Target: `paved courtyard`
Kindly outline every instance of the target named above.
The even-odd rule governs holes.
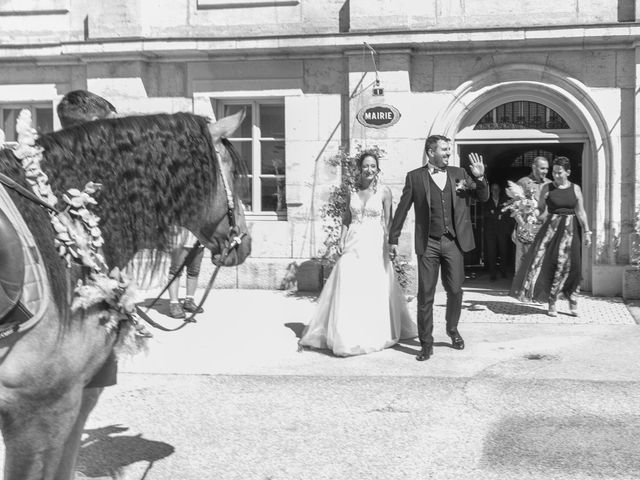
[[[297,340],[315,307],[316,295],[266,290],[213,290],[197,323],[174,333],[156,332],[149,353],[122,363],[120,385],[107,389],[88,424],[79,466],[79,478],[131,480],[203,479],[308,480],[362,479],[513,480],[587,480],[632,479],[640,477],[640,456],[634,442],[640,430],[634,399],[640,395],[640,328],[621,299],[580,298],[580,318],[562,314],[555,318],[545,316],[546,306],[520,304],[506,295],[506,284],[468,283],[461,326],[468,348],[453,351],[444,332],[444,292],[437,292],[434,356],[426,363],[413,360],[419,344],[411,339],[379,353],[339,359],[323,351],[297,351]],[[163,315],[168,305],[163,300],[152,316],[170,326],[178,322]]]
[[[618,298],[595,298],[584,294],[579,301],[580,317],[569,316],[567,301],[559,303],[559,315],[554,318],[546,315],[546,305],[523,304],[507,296],[508,280],[492,284],[478,280],[466,284],[460,330],[468,347],[461,352],[450,349],[444,326],[446,295],[439,287],[434,306],[435,324],[434,328],[435,356],[424,366],[412,359],[420,347],[416,339],[404,341],[392,348],[374,354],[348,358],[337,358],[325,352],[299,351],[297,341],[314,311],[318,295],[291,291],[257,290],[213,290],[207,300],[204,313],[198,316],[198,322],[172,334],[155,330],[148,354],[140,355],[122,363],[121,371],[129,373],[291,375],[369,375],[373,372],[380,375],[445,375],[470,376],[498,362],[521,359],[525,355],[561,355],[564,362],[547,364],[549,368],[581,372],[583,363],[594,364],[589,374],[600,372],[603,378],[611,378],[609,373],[614,363],[620,376],[630,372],[629,358],[635,355],[635,345],[619,341],[626,336],[640,336],[640,330],[626,305]],[[179,325],[178,321],[167,316],[168,300],[162,299],[150,313],[154,319],[168,326]],[[141,292],[141,299],[151,299],[156,291]],[[409,304],[410,315],[416,316],[415,298]],[[606,361],[594,362],[589,357],[602,354]]]
[[[284,291],[254,290],[213,290],[197,323],[173,333],[155,331],[148,353],[121,360],[118,386],[107,388],[86,426],[78,468],[78,479],[107,480],[293,479],[330,480],[345,478],[364,479],[511,480],[515,478],[570,480],[634,479],[640,477],[640,454],[634,446],[640,427],[633,398],[640,396],[640,328],[621,299],[580,297],[580,317],[570,317],[564,307],[557,318],[547,317],[545,305],[524,305],[507,296],[506,281],[491,284],[471,280],[467,283],[460,329],[468,346],[462,351],[453,350],[444,331],[445,292],[437,292],[434,356],[427,362],[414,361],[420,344],[412,338],[382,352],[340,359],[322,351],[298,350],[297,342],[316,305],[317,295]],[[180,323],[166,316],[168,301],[164,298],[150,313],[155,320],[172,327]],[[141,291],[140,299],[151,299],[157,291]],[[409,310],[415,316],[414,299]]]
[[[490,283],[480,280],[467,282],[463,300],[464,323],[490,323],[549,324],[575,324],[630,325],[635,323],[634,319],[629,310],[621,298],[617,297],[608,298],[602,297],[594,297],[588,294],[584,294],[579,297],[579,317],[569,316],[569,306],[566,300],[557,301],[558,317],[551,317],[547,315],[547,304],[525,304],[508,295],[509,284],[507,280]],[[435,301],[435,314],[437,318],[444,316],[446,301],[446,293],[439,291]],[[410,310],[415,315],[414,301]]]

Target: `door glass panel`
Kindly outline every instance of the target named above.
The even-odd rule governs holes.
[[[42,134],[52,132],[53,130],[53,108],[36,108],[36,128],[38,132]]]
[[[260,105],[260,120],[261,136],[268,138],[284,138],[285,134],[284,105]]]
[[[283,211],[286,207],[285,182],[285,177],[280,177],[276,178],[270,177],[261,179],[262,189],[262,211]]]
[[[5,133],[6,141],[17,141],[16,128],[16,121],[20,113],[21,109],[11,108],[2,109],[3,114],[2,119],[2,128]]]
[[[284,141],[269,141],[261,140],[261,174],[284,175],[285,173],[285,146]]]

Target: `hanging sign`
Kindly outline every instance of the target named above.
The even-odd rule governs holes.
[[[393,106],[385,104],[379,104],[364,107],[358,112],[357,117],[358,121],[364,126],[370,128],[385,128],[393,125],[397,123],[401,115],[398,109]]]

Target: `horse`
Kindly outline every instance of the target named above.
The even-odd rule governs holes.
[[[102,252],[106,265],[124,270],[138,251],[150,252],[147,260],[135,268],[137,277],[159,273],[161,255],[178,227],[189,229],[210,252],[213,263],[229,266],[241,264],[251,252],[251,245],[237,191],[239,183],[246,175],[246,170],[227,138],[243,121],[244,111],[212,123],[203,117],[188,113],[144,115],[98,120],[40,136],[35,142],[43,151],[42,169],[56,195],[94,181],[102,186],[94,195],[98,203],[92,208],[99,219],[103,239]],[[125,321],[113,329],[105,328],[105,313],[109,308],[105,301],[79,310],[71,307],[75,284],[87,276],[86,268],[69,267],[58,254],[49,213],[42,206],[8,188],[8,193],[32,235],[36,245],[35,257],[45,265],[44,292],[50,301],[42,319],[33,326],[0,339],[0,427],[5,445],[4,480],[44,480],[73,478],[81,435],[88,413],[83,394],[84,388],[112,353]],[[14,150],[0,150],[0,172],[24,187],[30,187]],[[245,235],[240,245],[227,255],[222,256],[233,236]]]

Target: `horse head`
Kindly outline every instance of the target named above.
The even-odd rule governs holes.
[[[101,190],[96,195],[97,205],[93,208],[101,220],[105,258],[110,266],[124,268],[135,253],[143,249],[151,252],[149,265],[152,275],[161,264],[154,261],[171,243],[177,226],[192,232],[212,253],[212,261],[219,262],[221,253],[235,238],[244,234],[241,244],[223,261],[224,265],[235,265],[244,261],[251,251],[251,240],[248,234],[241,205],[236,194],[236,183],[242,175],[242,165],[226,137],[238,127],[243,118],[242,112],[212,124],[206,118],[188,113],[131,116],[100,119],[41,136],[37,141],[44,150],[43,168],[55,192],[64,192],[69,188],[80,188],[90,181],[102,184]]]
[[[245,171],[242,161],[227,138],[241,125],[246,113],[242,110],[237,113],[210,124],[208,128],[214,145],[216,160],[219,168],[217,181],[220,187],[216,189],[213,200],[212,214],[206,223],[200,226],[194,233],[205,247],[211,250],[213,263],[218,264],[222,261],[224,266],[237,265],[243,262],[251,252],[251,238],[248,232],[242,204],[238,197],[236,187],[241,176]],[[241,242],[235,249],[231,250],[228,256],[222,259],[222,252],[229,247],[234,238]]]

